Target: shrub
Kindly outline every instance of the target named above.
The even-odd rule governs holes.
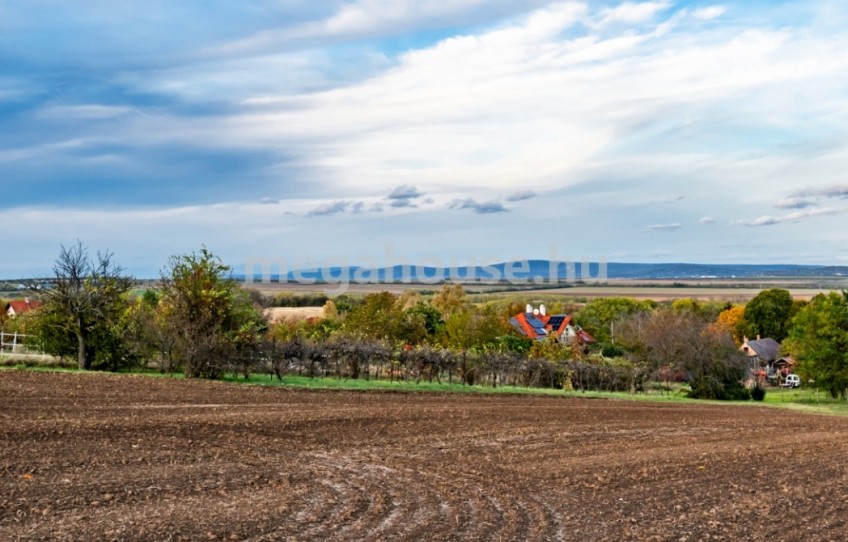
[[[694,378],[690,382],[691,391],[688,394],[690,398],[737,401],[745,401],[751,399],[751,393],[738,380],[725,378],[717,378],[714,376],[702,374]]]
[[[762,384],[758,383],[750,391],[751,398],[755,401],[763,401],[766,394],[766,390]]]
[[[599,345],[600,346],[602,355],[606,358],[611,358],[622,357],[627,353],[624,349],[617,345],[613,343],[609,342],[604,342]]]

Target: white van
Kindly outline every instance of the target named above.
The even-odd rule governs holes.
[[[801,383],[800,377],[796,374],[790,374],[786,376],[784,381],[782,385],[783,387],[794,388],[800,387]]]

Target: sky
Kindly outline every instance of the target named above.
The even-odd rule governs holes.
[[[126,270],[142,278],[157,277],[171,256],[207,248],[238,270],[251,261],[281,262],[280,266],[487,263],[508,260],[555,258],[572,261],[848,264],[848,4],[842,1],[750,1],[550,2],[542,0],[259,0],[109,1],[8,0],[0,2],[0,215],[4,227],[0,279],[48,275],[61,247],[80,241],[92,251],[109,250]]]

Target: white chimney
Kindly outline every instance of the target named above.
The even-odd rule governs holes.
[[[533,312],[533,308],[531,304],[527,304],[526,307],[526,313],[530,313]]]
[[[539,308],[539,311],[542,316],[546,315],[546,308],[544,304],[541,304]]]
[[[534,309],[533,312],[534,315],[538,315],[540,314],[540,310],[538,309]]]

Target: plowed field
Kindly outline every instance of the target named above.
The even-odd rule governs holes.
[[[764,408],[549,398],[297,391],[134,376],[0,371],[0,540],[353,540],[752,540],[847,540],[848,532],[848,419],[792,413]]]

